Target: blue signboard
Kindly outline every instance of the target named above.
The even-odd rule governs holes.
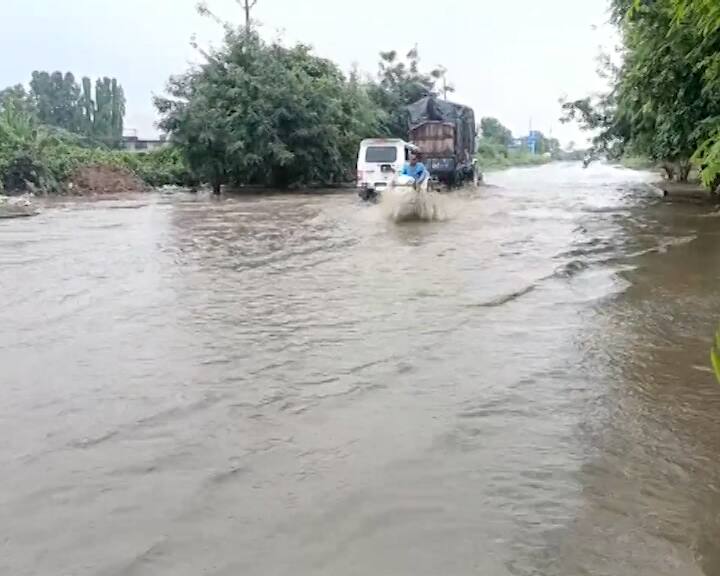
[[[536,154],[536,149],[539,138],[538,132],[534,131],[530,131],[527,139],[528,147],[532,154]]]

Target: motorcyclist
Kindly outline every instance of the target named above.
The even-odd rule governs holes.
[[[405,164],[400,174],[402,176],[408,176],[414,179],[414,185],[417,187],[423,183],[429,178],[429,174],[423,163],[420,161],[418,152],[410,152],[409,159]]]

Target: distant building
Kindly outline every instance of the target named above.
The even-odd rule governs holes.
[[[167,145],[167,140],[163,134],[157,139],[146,139],[138,137],[137,132],[132,130],[122,137],[122,149],[132,152],[146,152],[160,148]]]

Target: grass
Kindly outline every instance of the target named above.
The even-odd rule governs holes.
[[[479,148],[477,157],[480,168],[483,172],[495,171],[502,170],[514,167],[533,166],[542,165],[552,162],[552,158],[541,155],[534,155],[526,150],[508,150],[501,146],[489,144],[481,144]]]
[[[657,162],[643,156],[623,156],[619,162],[623,167],[634,170],[655,170],[659,168]]]

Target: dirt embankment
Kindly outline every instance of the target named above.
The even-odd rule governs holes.
[[[95,165],[97,166],[85,166],[76,170],[69,179],[67,189],[69,193],[80,195],[98,195],[119,194],[131,192],[144,192],[150,190],[147,185],[131,171],[125,168],[109,166]]]
[[[709,202],[718,203],[718,197],[717,193],[712,193],[699,182],[689,182],[681,183],[664,180],[652,184],[665,198],[672,200]]]

